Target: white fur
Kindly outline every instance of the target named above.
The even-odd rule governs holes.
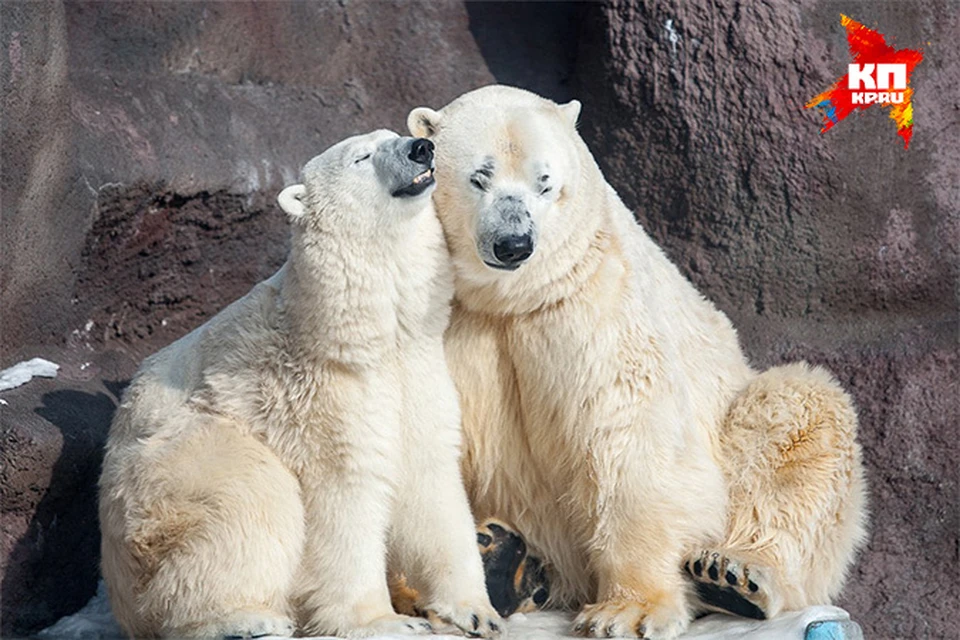
[[[442,336],[448,321],[453,278],[448,254],[429,196],[391,198],[364,157],[397,135],[382,131],[345,140],[306,165],[303,184],[285,188],[278,200],[293,222],[291,257],[279,272],[196,330],[146,360],[125,395],[109,434],[100,492],[103,568],[116,618],[130,635],[184,637],[302,633],[356,636],[430,631],[427,621],[394,613],[388,595],[387,570],[403,571],[422,597],[417,606],[472,632],[472,615],[477,614],[484,636],[495,631],[467,498],[459,476],[460,418],[456,392],[444,362]]]
[[[695,290],[635,221],[604,178],[575,128],[580,103],[560,106],[519,89],[495,86],[465,94],[442,110],[414,109],[407,122],[413,133],[436,141],[438,189],[434,197],[457,271],[454,313],[446,341],[448,360],[461,396],[465,438],[464,475],[477,519],[494,516],[510,521],[553,568],[552,603],[584,608],[576,626],[586,634],[673,638],[685,628],[698,604],[681,566],[716,550],[719,565],[762,582],[756,594],[739,585],[768,615],[830,600],[837,593],[864,533],[864,490],[854,410],[848,398],[828,373],[800,363],[758,374],[746,363],[730,321]],[[485,233],[505,219],[500,204],[506,196],[523,202],[536,238],[534,254],[515,271],[495,270],[486,265]],[[478,186],[470,182],[479,162],[494,158],[494,176]],[[539,188],[541,167],[549,163],[553,189],[545,194]]]

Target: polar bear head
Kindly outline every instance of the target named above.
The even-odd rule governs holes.
[[[346,139],[309,161],[301,171],[301,183],[289,186],[278,195],[278,203],[291,219],[295,231],[306,229],[335,230],[361,237],[382,233],[397,221],[407,219],[426,209],[434,186],[434,143],[422,138],[401,137],[391,131],[380,130]]]
[[[575,128],[581,105],[576,100],[562,106],[526,91],[503,86],[489,86],[467,93],[439,111],[421,107],[409,113],[407,124],[413,134],[436,141],[438,148],[438,191],[434,197],[460,277],[478,283],[514,278],[538,261],[539,254],[548,254],[563,244],[573,222],[563,213],[581,189],[583,162],[593,162]]]

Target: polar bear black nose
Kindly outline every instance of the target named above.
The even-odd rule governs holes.
[[[418,138],[413,141],[409,155],[409,159],[419,164],[430,165],[433,160],[435,145],[430,141],[423,138]]]
[[[496,258],[503,264],[507,266],[512,266],[517,265],[530,257],[533,251],[533,244],[531,235],[527,234],[523,235],[512,235],[501,238],[494,243],[493,251]]]

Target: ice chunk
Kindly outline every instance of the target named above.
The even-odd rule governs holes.
[[[37,357],[27,361],[21,362],[11,367],[0,372],[0,391],[3,391],[15,388],[24,384],[34,377],[46,377],[51,378],[56,377],[59,365],[42,358]]]

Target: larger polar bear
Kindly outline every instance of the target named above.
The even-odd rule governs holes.
[[[449,318],[453,275],[440,225],[431,206],[433,143],[381,131],[344,140],[306,164],[302,184],[286,188],[278,199],[293,225],[290,258],[280,271],[198,329],[147,359],[125,394],[109,433],[100,491],[103,570],[115,614],[123,629],[134,637],[249,637],[301,633],[358,636],[431,631],[427,620],[399,615],[391,608],[386,571],[402,572],[421,595],[417,607],[474,635],[495,635],[499,618],[490,605],[466,495],[459,474],[460,422],[456,392],[444,362],[442,337]]]
[[[412,133],[438,142],[436,203],[456,268],[454,315],[446,340],[448,360],[461,397],[466,448],[462,466],[476,518],[498,516],[512,522],[554,569],[552,603],[583,608],[574,628],[590,636],[676,637],[697,609],[717,608],[759,618],[829,600],[838,592],[865,531],[865,491],[854,409],[847,395],[826,371],[800,363],[757,372],[747,364],[730,321],[694,288],[645,233],[606,181],[575,127],[581,105],[575,101],[561,106],[519,89],[493,85],[465,94],[440,111],[418,107],[407,118]]]

